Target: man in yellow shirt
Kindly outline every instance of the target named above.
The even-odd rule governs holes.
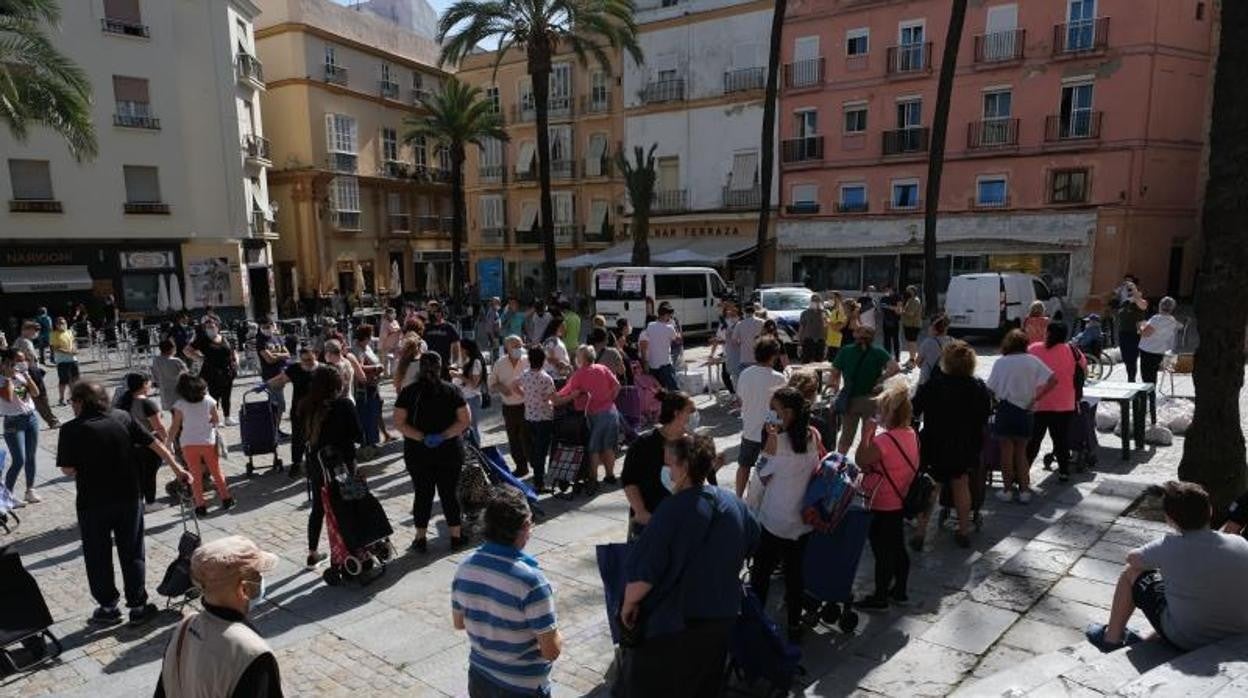
[[[64,407],[66,389],[79,379],[76,339],[72,331],[68,329],[66,318],[57,316],[50,338],[50,346],[53,352],[54,361],[56,365],[59,383],[58,388],[59,404]]]
[[[828,295],[829,300],[825,307],[826,319],[826,332],[827,362],[833,362],[842,343],[843,336],[842,332],[848,320],[844,307],[843,300],[839,292],[831,291]]]

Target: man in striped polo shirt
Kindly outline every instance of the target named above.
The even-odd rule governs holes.
[[[550,696],[550,667],[561,651],[562,639],[557,628],[552,589],[534,558],[522,552],[531,534],[532,521],[526,498],[513,488],[499,487],[491,498],[484,513],[484,544],[459,566],[452,585],[452,618],[455,629],[467,630],[470,642],[469,691],[471,698],[509,698],[515,696]]]

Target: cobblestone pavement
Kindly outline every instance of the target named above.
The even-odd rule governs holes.
[[[1029,507],[988,501],[983,528],[970,551],[957,548],[947,532],[930,534],[926,551],[913,557],[910,604],[890,612],[867,615],[853,636],[822,626],[805,639],[803,689],[810,695],[941,695],[966,682],[1082,639],[1077,628],[1105,614],[1117,569],[1128,546],[1155,534],[1156,523],[1119,517],[1141,484],[1173,476],[1183,443],[1136,452],[1128,464],[1118,461],[1117,437],[1102,434],[1101,469],[1064,485],[1038,466],[1032,476],[1041,495]],[[462,554],[448,555],[445,527],[431,530],[430,555],[398,557],[379,580],[365,588],[331,588],[303,567],[307,502],[303,481],[265,470],[249,480],[244,474],[237,427],[224,429],[233,450],[224,468],[239,506],[227,514],[212,508],[202,524],[206,539],[235,532],[249,536],[282,558],[253,620],[277,653],[288,695],[466,695],[467,642],[449,623],[449,583]],[[15,545],[42,588],[66,648],[60,660],[42,669],[0,681],[0,695],[133,696],[150,694],[170,632],[183,611],[175,606],[141,629],[92,630],[84,623],[91,610],[73,507],[74,485],[54,468],[57,431],[40,432],[39,488],[45,502],[22,509],[23,526],[0,542]],[[598,693],[612,657],[593,545],[624,539],[627,506],[619,488],[607,488],[594,499],[544,500],[545,519],[536,528],[528,551],[537,556],[554,586],[565,649],[553,672],[556,696]],[[411,485],[395,442],[362,468],[396,528],[395,545],[401,552],[411,540]],[[153,594],[181,534],[177,507],[163,506],[147,515],[148,590]],[[740,422],[703,395],[703,425],[727,454],[726,482],[731,482]],[[505,441],[497,406],[482,425],[487,444]],[[85,374],[114,386],[122,371],[101,372],[88,363]],[[255,378],[240,378],[234,397],[235,407]],[[871,566],[869,551],[860,568],[859,583]],[[1191,384],[1179,381],[1178,393],[1191,395]],[[55,408],[63,420],[71,418],[68,407]],[[979,366],[986,375],[991,357]]]

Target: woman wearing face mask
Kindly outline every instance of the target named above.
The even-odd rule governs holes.
[[[199,374],[207,383],[209,395],[218,403],[225,418],[225,425],[234,426],[238,424],[231,416],[231,393],[238,366],[237,356],[229,341],[221,334],[218,322],[206,318],[202,324],[202,334],[184,350],[190,358],[203,362]]]
[[[328,365],[321,365],[314,370],[306,394],[298,405],[298,410],[311,455],[307,475],[311,504],[307,529],[308,546],[307,567],[314,568],[326,555],[317,551],[325,514],[321,493],[325,475],[321,466],[328,465],[328,461],[343,463],[349,472],[354,472],[356,460],[356,444],[362,436],[354,404],[341,395],[341,373]]]
[[[728,643],[741,603],[740,568],[759,540],[759,526],[743,502],[728,491],[705,483],[717,460],[713,441],[708,436],[677,435],[664,449],[663,478],[672,493],[654,511],[642,535],[637,539],[626,563],[627,584],[620,614],[623,625],[643,630],[644,641],[632,651],[625,678],[629,696],[720,696]]]
[[[471,339],[460,339],[460,353],[464,363],[456,369],[452,369],[453,382],[460,387],[469,408],[472,419],[471,436],[477,445],[481,445],[481,437],[479,427],[482,411],[482,391],[486,389],[486,366],[485,359],[477,342]]]
[[[427,345],[417,332],[409,331],[399,343],[397,367],[394,376],[394,385],[396,394],[414,382],[418,376],[419,366],[419,358],[428,350]]]
[[[260,393],[265,387],[273,391],[281,391],[288,383],[293,386],[291,403],[292,407],[291,418],[292,431],[291,444],[291,465],[289,476],[293,478],[298,476],[302,463],[307,440],[304,422],[299,412],[300,406],[308,391],[313,374],[319,365],[315,351],[311,346],[305,345],[298,350],[298,362],[287,365],[281,374],[277,375],[255,390]]]
[[[616,453],[619,437],[619,414],[615,406],[615,400],[619,392],[620,384],[614,373],[605,366],[595,363],[596,357],[591,346],[582,344],[577,350],[577,369],[551,402],[556,405],[572,401],[577,409],[585,414],[590,426],[587,450],[590,457],[590,478],[592,486],[597,486],[597,469],[600,464],[605,471],[604,483],[611,485],[616,483],[615,468]]]
[[[12,462],[3,482],[9,491],[13,491],[20,473],[25,470],[25,503],[35,503],[43,501],[33,488],[38,448],[38,420],[33,399],[38,394],[38,388],[27,372],[24,356],[14,349],[2,349],[0,353],[0,413],[3,417],[4,437]]]
[[[129,413],[137,424],[162,443],[167,441],[167,431],[161,419],[161,410],[156,401],[150,398],[151,381],[145,374],[131,373],[126,376],[126,389],[118,403],[118,409]],[[146,504],[153,505],[156,498],[156,475],[161,462],[160,457],[148,449],[136,449],[135,456],[140,462],[141,490]]]
[[[771,400],[771,411],[766,420],[763,458],[756,467],[764,489],[756,515],[763,529],[759,546],[750,569],[750,585],[761,601],[766,602],[771,575],[779,564],[783,569],[789,640],[795,643],[800,641],[804,588],[802,573],[802,559],[810,527],[803,522],[801,512],[805,490],[820,459],[818,435],[810,428],[810,405],[796,388],[784,387],[776,391]]]
[[[248,612],[265,596],[265,575],[276,566],[277,556],[260,550],[254,542],[241,536],[228,536],[201,545],[191,557],[191,576],[202,591],[203,610],[186,617],[174,631],[165,650],[163,666],[155,692],[156,698],[208,695],[230,698],[266,697],[279,698],[283,696],[279,668],[272,650],[247,621]]]
[[[544,369],[557,381],[565,380],[571,373],[573,369],[568,352],[563,341],[565,334],[564,324],[560,317],[554,317],[549,321],[540,343],[546,354],[546,363]]]
[[[629,446],[626,452],[622,476],[624,491],[630,507],[630,539],[637,537],[644,530],[660,503],[670,495],[661,476],[666,445],[687,434],[695,434],[699,424],[699,415],[691,397],[683,392],[659,392],[660,411],[659,426],[641,436]]]
[[[331,339],[324,344],[324,362],[340,372],[342,379],[342,391],[341,396],[355,402],[354,388],[356,384],[364,385],[366,377],[362,367],[353,356],[344,352],[342,343],[336,339]]]

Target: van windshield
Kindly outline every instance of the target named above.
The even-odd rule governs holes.
[[[619,301],[644,300],[643,281],[643,276],[639,275],[607,274],[599,274],[596,278],[595,298],[599,301]]]
[[[761,295],[762,304],[765,309],[773,311],[784,311],[801,310],[809,307],[812,292],[804,289],[794,289],[790,290],[783,290],[763,291]]]

